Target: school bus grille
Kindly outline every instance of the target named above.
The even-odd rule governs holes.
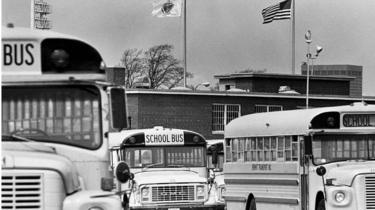
[[[42,202],[42,192],[43,180],[41,174],[36,174],[12,175],[6,174],[8,175],[2,175],[1,186],[2,186],[1,191],[2,189],[1,196],[1,209],[5,210],[9,209],[26,210],[32,210],[43,209]]]
[[[194,201],[195,197],[195,186],[193,185],[167,185],[165,186],[152,186],[152,202],[179,202],[190,201]]]
[[[366,209],[375,209],[375,178],[374,176],[369,177],[371,176],[365,178],[366,188]]]

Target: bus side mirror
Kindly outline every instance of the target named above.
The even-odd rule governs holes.
[[[128,181],[128,180],[132,180],[134,177],[134,173],[133,175],[130,171],[129,165],[122,161],[121,162],[120,161],[116,167],[115,171],[116,177],[119,182],[124,183]]]
[[[316,169],[316,173],[320,176],[324,176],[326,173],[326,168],[322,166],[321,166]]]
[[[111,123],[113,128],[116,129],[122,130],[123,129],[128,128],[128,124],[127,120],[128,120],[127,114],[125,90],[122,88],[110,88],[110,106],[112,123]]]
[[[305,136],[304,141],[304,149],[305,155],[310,155],[311,157],[312,153],[312,137],[310,136]]]

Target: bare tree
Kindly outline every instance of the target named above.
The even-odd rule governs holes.
[[[123,52],[120,62],[120,66],[124,67],[125,69],[125,86],[128,88],[133,88],[135,83],[139,77],[140,78],[142,75],[142,71],[143,67],[141,55],[142,55],[142,50],[134,49],[128,49]]]
[[[158,45],[151,48],[145,52],[144,65],[144,73],[150,80],[150,88],[154,89],[159,87],[163,85],[169,88],[172,88],[180,84],[184,77],[184,68],[181,66],[180,61],[173,56],[172,53],[173,46],[168,44]],[[187,76],[192,77],[192,74],[188,73],[187,72]]]

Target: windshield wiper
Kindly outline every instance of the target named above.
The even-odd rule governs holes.
[[[36,141],[29,138],[24,137],[13,134],[11,135],[2,135],[2,140],[5,141],[12,141],[16,140],[21,141],[32,142],[36,142]]]
[[[177,168],[186,167],[188,166],[180,165],[167,165],[167,167],[176,167]]]
[[[164,164],[161,162],[157,163],[156,163],[148,165],[141,169],[143,170],[154,167],[155,166]]]

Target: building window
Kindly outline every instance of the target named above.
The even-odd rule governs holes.
[[[212,131],[215,132],[223,132],[224,130],[225,125],[229,123],[232,120],[240,116],[240,105],[234,104],[213,104],[212,107]]]
[[[265,112],[281,111],[283,110],[283,106],[277,105],[255,105],[255,111],[256,113]]]

